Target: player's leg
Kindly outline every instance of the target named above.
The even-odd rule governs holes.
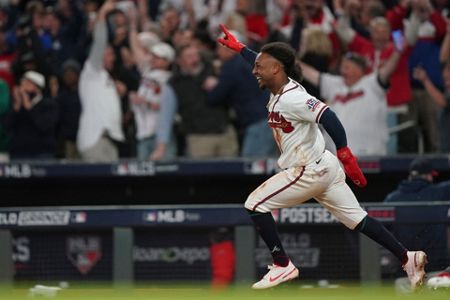
[[[258,233],[264,241],[271,253],[274,263],[268,267],[269,271],[261,280],[253,284],[252,288],[257,289],[263,289],[272,287],[284,282],[298,277],[299,273],[298,269],[293,264],[285,252],[279,236],[275,222],[270,212],[263,213],[261,212],[248,211]]]
[[[335,187],[328,196],[318,201],[328,209],[343,223],[349,228],[353,230],[357,230],[370,238],[390,251],[402,262],[403,268],[407,274],[410,281],[412,290],[414,290],[422,285],[425,274],[424,268],[427,261],[426,254],[422,251],[409,251],[377,220],[367,215],[363,216],[365,212],[357,203],[356,198],[352,201],[356,202],[353,206],[349,200],[354,198],[353,193],[345,183],[345,188]],[[333,199],[347,199],[344,201],[339,200],[337,206]]]
[[[311,171],[302,167],[283,171],[271,177],[250,194],[245,204],[257,231],[266,244],[270,251],[273,258],[274,264],[269,266],[270,270],[261,280],[252,286],[257,289],[268,288],[298,276],[298,269],[294,266],[285,252],[279,236],[275,222],[270,211],[277,208],[288,207],[304,202],[311,198],[320,191],[324,190],[325,186],[319,181],[312,178]]]
[[[402,262],[403,269],[407,274],[410,281],[412,290],[416,289],[422,285],[425,275],[425,266],[427,262],[427,255],[422,251],[409,251],[386,229],[384,225],[377,220],[367,215],[355,228],[355,229],[369,237],[389,250]]]
[[[407,250],[380,222],[367,215],[367,214],[360,206],[356,198],[351,190],[345,182],[339,184],[335,184],[332,189],[329,190],[319,197],[316,197],[317,201],[329,210],[341,222],[350,229],[359,231],[389,250],[401,261],[405,260]]]
[[[325,207],[341,222],[350,229],[359,231],[389,250],[401,261],[414,289],[421,285],[425,274],[424,269],[426,262],[426,256],[424,252],[420,251],[413,252],[408,250],[378,221],[371,217],[362,209],[353,193],[349,187],[345,182],[345,175],[340,167],[335,182],[322,194],[314,198]],[[335,160],[338,165],[337,158],[330,158]]]

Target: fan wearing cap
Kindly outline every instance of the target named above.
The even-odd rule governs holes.
[[[172,74],[170,68],[175,57],[175,50],[168,44],[160,41],[158,37],[150,33],[137,33],[137,20],[134,14],[129,13],[130,25],[130,42],[131,50],[136,62],[141,78],[137,92],[130,92],[129,97],[130,106],[133,112],[136,125],[136,130],[137,146],[136,151],[138,160],[152,160],[171,159],[175,157],[176,151],[176,147],[174,138],[172,134],[172,129],[175,113],[175,103],[168,101],[161,102],[161,96],[166,90],[167,83]],[[152,35],[152,39],[144,38]]]
[[[138,33],[137,29],[138,25],[138,20],[133,10],[130,10],[127,15],[129,19],[130,30],[129,41],[132,53],[141,76],[141,80],[137,92],[130,92],[129,97],[129,102],[134,115],[136,126],[136,132],[137,144],[136,151],[138,160],[152,160],[171,159],[175,157],[176,153],[176,149],[175,140],[172,134],[172,130],[175,113],[175,103],[170,101],[161,101],[163,93],[166,92],[167,83],[172,74],[170,69],[175,57],[175,50],[168,44],[160,41],[159,37],[155,34],[151,32],[142,32]]]
[[[438,174],[430,160],[420,157],[413,160],[410,165],[408,179],[401,181],[396,190],[388,194],[383,202],[403,202],[426,201],[439,201],[450,200],[450,181],[447,181],[436,184],[434,182],[434,178],[438,176]]]
[[[400,51],[395,51],[382,67],[374,72],[368,73],[367,64],[365,58],[357,54],[350,52],[343,56],[339,71],[341,75],[336,75],[320,72],[306,64],[300,62],[303,72],[304,78],[312,84],[319,87],[320,93],[339,118],[347,132],[348,143],[356,155],[382,155],[387,154],[387,146],[388,136],[386,91],[388,87],[390,78],[396,68],[401,55]]]
[[[45,79],[43,75],[34,71],[27,71],[22,77],[19,85],[13,91],[13,109],[10,122],[12,137],[10,148],[10,159],[54,158],[56,141],[55,134],[56,126],[58,115],[56,103],[53,99],[45,97],[43,93],[45,86]]]
[[[172,74],[170,68],[175,56],[175,51],[169,44],[161,42],[154,45],[150,48],[150,62],[139,65],[142,77],[137,93],[131,93],[129,97],[130,104],[135,117],[136,126],[137,150],[137,158],[140,160],[152,160],[171,159],[175,157],[176,153],[176,148],[175,141],[172,134],[172,126],[174,121],[176,105],[167,101],[161,102],[162,96],[166,91],[168,81]]]

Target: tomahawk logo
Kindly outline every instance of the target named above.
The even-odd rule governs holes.
[[[86,275],[96,264],[100,259],[102,255],[101,248],[101,241],[99,237],[95,236],[72,236],[67,238],[66,244],[67,248],[67,256],[74,266],[78,269],[81,274]]]

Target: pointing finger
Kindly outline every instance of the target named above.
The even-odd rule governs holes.
[[[226,25],[220,24],[219,25],[220,28],[225,34],[227,38],[230,34],[230,33],[226,27],[224,26]]]

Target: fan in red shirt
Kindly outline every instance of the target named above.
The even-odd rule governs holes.
[[[337,33],[341,39],[347,46],[349,51],[357,53],[365,57],[369,64],[370,70],[379,69],[390,56],[391,56],[395,49],[395,45],[391,39],[391,25],[390,20],[394,23],[394,18],[387,19],[383,17],[375,17],[370,22],[370,40],[359,35],[356,31],[351,28],[349,16],[348,12],[351,8],[347,6],[342,9],[337,10],[339,17],[336,28]],[[405,35],[407,44],[396,69],[392,75],[390,82],[390,87],[387,93],[387,102],[390,107],[408,103],[412,98],[408,67],[408,61],[414,45],[417,39],[417,28],[412,24]]]

